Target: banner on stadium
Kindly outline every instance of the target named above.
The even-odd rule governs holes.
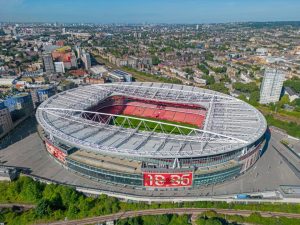
[[[192,186],[193,182],[193,174],[192,172],[182,173],[150,173],[146,172],[148,173],[143,173],[143,183],[145,187],[187,187]]]
[[[60,161],[64,163],[65,163],[65,160],[66,154],[64,153],[59,149],[53,145],[48,142],[46,142],[46,148],[48,152]]]

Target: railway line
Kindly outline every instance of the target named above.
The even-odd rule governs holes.
[[[300,214],[294,213],[272,212],[259,211],[245,210],[219,209],[213,208],[210,209],[206,208],[172,208],[170,209],[155,209],[135,211],[122,212],[108,215],[89,218],[82,219],[78,220],[63,221],[48,223],[44,223],[39,225],[82,225],[96,223],[101,223],[109,221],[114,221],[122,219],[130,218],[134,217],[150,215],[176,214],[186,214],[191,215],[194,217],[208,211],[212,210],[216,212],[221,214],[232,215],[249,216],[253,213],[256,212],[260,213],[262,217],[285,217],[295,219],[300,219]]]

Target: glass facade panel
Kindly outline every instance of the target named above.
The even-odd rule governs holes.
[[[126,174],[118,173],[97,168],[77,162],[73,160],[67,159],[67,161],[69,168],[75,171],[94,179],[101,180],[108,182],[118,183],[120,184],[138,186],[143,186],[143,179],[142,174]],[[232,178],[239,175],[240,171],[240,166],[237,166],[226,170],[220,171],[213,173],[197,175],[194,175],[194,186],[198,186],[219,183]]]
[[[197,175],[194,176],[194,185],[197,186],[213,184],[224,182],[226,180],[228,180],[234,177],[239,175],[241,167],[239,166],[237,166],[226,170],[220,171],[214,173]]]
[[[69,168],[75,171],[80,173],[91,177],[95,179],[102,180],[107,182],[111,182],[129,185],[142,186],[143,182],[142,174],[125,174],[110,171],[90,166],[73,160],[67,159],[67,164]]]

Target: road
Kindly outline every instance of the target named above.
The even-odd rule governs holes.
[[[40,225],[82,225],[94,223],[101,223],[109,221],[115,221],[121,219],[129,218],[133,217],[149,215],[175,214],[187,214],[195,216],[199,215],[204,212],[211,210],[221,214],[234,215],[249,216],[251,213],[258,212],[264,217],[281,217],[283,216],[289,218],[300,219],[300,214],[285,213],[277,212],[264,212],[260,211],[242,210],[222,209],[218,209],[212,208],[214,209],[200,208],[178,208],[176,209],[155,209],[135,211],[122,212],[108,215],[89,218],[78,220],[62,221],[50,223],[42,224]]]

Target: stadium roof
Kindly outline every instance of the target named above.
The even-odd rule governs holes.
[[[260,112],[245,102],[227,95],[209,90],[189,86],[160,83],[116,83],[85,86],[63,92],[49,99],[40,105],[37,111],[37,119],[41,126],[49,133],[51,138],[55,137],[73,146],[103,154],[131,157],[174,158],[187,158],[221,154],[249,146],[261,137],[265,132],[267,127],[266,120]],[[159,133],[152,129],[142,131],[137,129],[114,126],[104,121],[86,119],[87,109],[97,104],[102,100],[113,95],[121,95],[172,102],[193,103],[206,108],[207,112],[203,129],[188,128],[192,131],[188,135],[169,132]],[[178,132],[186,127],[170,123]],[[113,114],[104,114],[111,119],[115,118]],[[105,113],[93,112],[94,117]],[[146,119],[140,118],[140,124],[145,123]],[[157,121],[157,126],[161,126],[164,122]],[[131,118],[126,116],[122,117]]]

